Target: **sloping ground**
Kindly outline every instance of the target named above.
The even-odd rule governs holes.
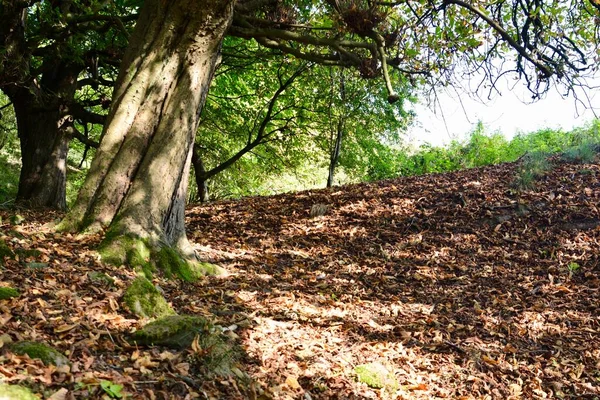
[[[245,353],[239,367],[253,379],[251,385],[230,377],[202,378],[197,375],[198,366],[190,361],[192,353],[130,347],[123,341],[126,334],[144,324],[119,306],[119,298],[134,273],[98,263],[92,250],[98,239],[34,233],[53,216],[30,214],[18,233],[10,232],[4,211],[2,230],[13,249],[37,249],[42,253],[9,262],[0,273],[0,283],[21,289],[21,298],[0,301],[0,334],[7,333],[14,339],[46,340],[67,354],[73,363],[71,369],[48,367],[7,351],[0,359],[0,377],[15,383],[26,381],[50,395],[63,386],[76,398],[100,396],[99,382],[104,379],[124,386],[124,391],[136,398],[216,398],[381,399],[484,398],[502,399],[593,398],[600,397],[600,274],[598,241],[600,237],[600,166],[555,163],[549,173],[538,181],[538,189],[520,193],[509,186],[515,176],[514,164],[294,194],[217,203],[188,210],[189,235],[206,257],[233,272],[228,278],[208,278],[194,285],[156,280],[178,313],[209,315],[238,339]],[[357,381],[355,366],[375,363],[390,373],[383,389],[375,389]],[[98,269],[115,278],[115,287],[93,284],[87,273]],[[309,218],[313,204],[329,204],[327,215]],[[49,262],[48,268],[24,268],[24,261]]]

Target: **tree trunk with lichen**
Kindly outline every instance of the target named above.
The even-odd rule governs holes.
[[[153,264],[187,279],[197,274],[197,257],[185,234],[184,217],[186,193],[194,139],[199,120],[199,115],[211,82],[223,39],[233,14],[233,0],[213,0],[201,2],[190,2],[186,0],[147,0],[143,7],[122,64],[113,100],[101,143],[76,203],[58,228],[63,230],[92,232],[107,229],[100,251],[107,261],[144,267],[151,258]]]

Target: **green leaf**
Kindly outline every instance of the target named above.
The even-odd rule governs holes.
[[[114,398],[121,398],[123,397],[122,393],[123,387],[122,385],[116,384],[110,381],[102,380],[104,381],[101,381],[100,385],[103,390],[109,397]]]

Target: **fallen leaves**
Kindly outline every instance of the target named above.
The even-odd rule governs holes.
[[[13,383],[28,382],[54,400],[124,395],[134,398],[292,398],[317,399],[340,398],[423,399],[446,398],[549,398],[595,396],[600,395],[600,273],[598,249],[600,231],[598,165],[585,166],[592,174],[578,174],[578,165],[558,164],[537,192],[515,193],[509,186],[515,166],[507,165],[325,190],[210,204],[188,210],[189,234],[203,256],[229,269],[232,275],[223,279],[207,278],[193,285],[156,278],[158,283],[178,312],[211,316],[246,353],[230,377],[205,377],[193,356],[204,351],[196,340],[191,350],[178,352],[132,346],[124,339],[143,325],[120,306],[120,296],[135,272],[102,264],[93,251],[101,237],[61,235],[40,231],[45,219],[57,217],[29,212],[17,230],[5,223],[0,233],[17,256],[0,269],[0,285],[19,288],[20,298],[0,301],[0,379]],[[28,357],[12,354],[4,343],[19,340],[47,341],[68,355],[71,366],[48,367]],[[353,371],[357,365],[382,363],[399,386],[376,389],[358,382]],[[327,214],[314,219],[309,216],[312,204],[329,204]],[[0,211],[3,221],[9,221],[6,211]]]

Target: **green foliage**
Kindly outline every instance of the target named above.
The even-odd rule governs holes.
[[[101,380],[100,385],[101,389],[111,398],[119,398],[119,399],[123,397],[122,390],[123,390],[123,386],[119,384],[116,384],[110,381],[105,380]]]
[[[9,203],[16,197],[18,187],[20,168],[20,149],[17,134],[16,122],[13,107],[5,107],[0,112],[0,202],[0,207]],[[0,107],[4,105],[10,104],[8,98],[0,92]]]
[[[551,166],[548,157],[548,153],[539,151],[527,154],[523,159],[523,162],[517,171],[515,179],[513,182],[514,187],[520,190],[530,190],[535,188],[537,181],[541,178],[550,170]]]
[[[13,225],[21,225],[25,220],[25,219],[22,215],[18,214],[12,214],[10,218],[10,223]]]
[[[543,176],[549,167],[547,159],[551,154],[562,153],[563,159],[573,162],[593,162],[599,149],[600,137],[600,122],[596,120],[582,127],[566,132],[562,130],[542,129],[526,134],[521,132],[509,141],[499,132],[486,133],[483,124],[478,123],[466,142],[454,141],[444,147],[435,147],[425,143],[415,150],[405,149],[395,150],[387,149],[394,152],[394,157],[390,157],[383,169],[380,167],[376,170],[385,172],[380,174],[373,174],[377,179],[390,178],[400,175],[417,175],[429,173],[439,173],[506,162],[513,162],[526,154],[514,184],[518,187],[524,189],[533,187],[536,180]]]
[[[570,273],[574,273],[578,271],[581,268],[579,264],[575,262],[570,262],[568,265],[568,269]]]
[[[598,147],[598,143],[592,142],[586,142],[574,147],[566,149],[562,154],[562,158],[568,162],[581,163],[581,164],[590,163],[594,162],[598,154],[599,149]]]
[[[205,106],[197,136],[202,160],[207,171],[217,167],[257,140],[262,142],[228,168],[209,180],[209,192],[212,198],[240,197],[247,195],[260,195],[324,185],[326,180],[326,169],[332,144],[331,132],[340,117],[345,119],[345,131],[340,166],[348,180],[361,181],[371,168],[371,164],[379,164],[375,169],[386,169],[385,158],[394,156],[387,148],[397,144],[412,115],[403,109],[404,100],[408,98],[408,82],[394,82],[402,93],[402,99],[392,106],[386,102],[386,90],[381,80],[364,80],[353,70],[344,70],[345,93],[348,101],[343,101],[332,89],[340,72],[335,69],[314,65],[304,71],[273,101],[283,82],[305,65],[297,60],[275,58],[273,54],[267,54],[260,62],[249,56],[240,60],[240,55],[256,51],[255,45],[229,37],[225,42],[224,54],[236,54],[231,58],[224,57],[224,61],[214,80]],[[262,138],[258,138],[261,128],[265,131]],[[192,198],[196,191],[192,184]]]

